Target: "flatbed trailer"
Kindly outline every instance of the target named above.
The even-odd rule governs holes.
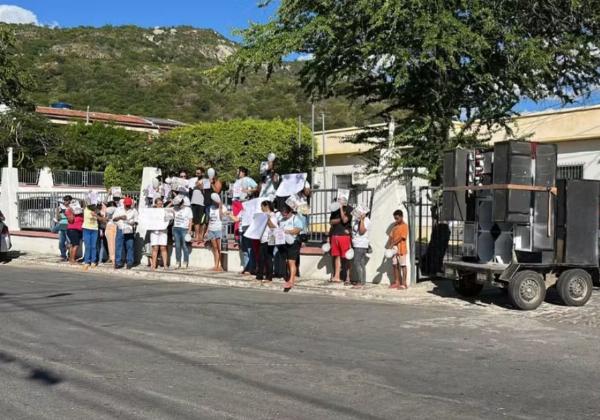
[[[444,267],[446,277],[452,280],[455,290],[461,295],[467,297],[474,297],[478,295],[486,284],[506,289],[513,305],[522,310],[530,310],[538,308],[545,299],[547,287],[556,287],[559,295],[565,304],[569,306],[583,306],[589,301],[593,288],[593,281],[600,277],[600,269],[598,265],[525,263],[513,262],[509,264],[503,264],[491,262],[483,263],[457,260],[445,262]]]

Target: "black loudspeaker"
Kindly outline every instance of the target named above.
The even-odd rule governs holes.
[[[545,251],[550,251],[554,250],[555,240],[555,234],[554,211],[556,207],[556,197],[552,194],[548,192],[533,192],[534,200],[533,224],[532,229],[533,233],[532,238],[532,252]]]
[[[507,184],[532,185],[532,143],[526,142],[512,141],[496,143],[494,147],[494,159],[493,184]],[[531,193],[528,191],[512,190],[495,190],[493,195],[494,197],[494,220],[499,222],[520,223],[528,223],[531,204]]]
[[[598,239],[600,196],[600,181],[584,180],[558,181],[558,197],[556,221],[557,225],[557,260],[567,264],[590,265],[598,265]]]
[[[473,151],[461,149],[458,149],[444,153],[443,181],[443,188],[462,186],[467,186],[467,171],[469,154]],[[453,220],[464,221],[467,217],[467,191],[443,191],[442,220],[448,221]]]
[[[557,161],[557,146],[554,144],[535,144],[535,175],[534,179],[535,185],[540,186],[553,187],[556,183]]]

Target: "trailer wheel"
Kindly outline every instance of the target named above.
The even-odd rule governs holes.
[[[477,283],[477,273],[459,273],[458,278],[453,281],[454,288],[457,293],[464,297],[474,297],[478,295],[483,288],[483,284]]]
[[[592,292],[593,284],[591,276],[587,271],[580,269],[570,269],[561,273],[557,282],[556,287],[559,295],[565,304],[569,306],[583,306],[589,301]]]
[[[541,305],[545,298],[546,290],[544,279],[541,274],[531,270],[524,270],[514,275],[508,287],[508,291],[511,302],[519,309],[524,310],[531,310],[535,309]]]

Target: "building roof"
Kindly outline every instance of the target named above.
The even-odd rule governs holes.
[[[113,124],[127,128],[132,128],[150,131],[167,131],[185,125],[184,123],[175,120],[125,115],[77,110],[61,108],[57,108],[38,106],[35,111],[39,114],[56,121],[63,121],[67,123],[71,121],[78,122],[82,121],[91,123],[96,122]]]

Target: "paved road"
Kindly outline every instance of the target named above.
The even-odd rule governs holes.
[[[534,317],[502,308],[491,311],[476,304],[432,305],[385,304],[314,296],[137,280],[67,271],[15,268],[7,265],[0,267],[0,415],[2,419],[84,419],[275,418],[279,419],[518,418],[591,418],[600,415],[600,333],[593,323],[561,322],[555,317]]]

